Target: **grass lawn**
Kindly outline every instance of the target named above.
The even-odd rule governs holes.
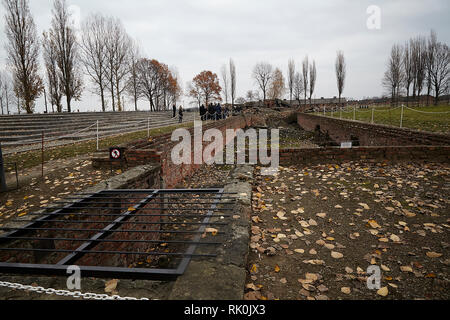
[[[44,161],[72,158],[73,157],[90,153],[97,151],[96,148],[96,139],[82,142],[50,148],[46,148],[44,154]],[[41,164],[41,150],[35,150],[27,152],[8,155],[4,156],[6,171],[10,171],[14,169],[13,164],[17,162],[17,167],[20,169],[30,168],[35,166]],[[99,141],[99,149],[103,149],[112,146],[118,145],[147,137],[147,130],[129,133],[128,133],[102,138]],[[189,122],[178,125],[150,129],[150,136],[156,136],[171,132],[177,128],[193,126],[193,122]]]
[[[450,132],[450,105],[440,105],[438,106],[414,107],[404,108],[403,117],[403,127],[424,131],[438,132],[442,132],[446,133]],[[400,126],[401,112],[401,107],[397,108],[385,107],[376,107],[374,110],[374,123],[395,126]],[[333,112],[326,112],[325,115],[329,117],[346,119],[353,120],[354,118],[354,114],[353,109],[347,108],[340,113],[339,111]],[[372,116],[372,109],[356,109],[355,116],[355,120],[367,122],[371,122]],[[316,115],[324,115],[324,112],[317,112]],[[434,112],[432,113],[422,113],[424,112]]]

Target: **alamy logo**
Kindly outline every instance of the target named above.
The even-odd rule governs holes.
[[[366,25],[369,30],[377,30],[381,29],[381,9],[379,6],[375,5],[371,5],[367,8],[366,12],[369,16],[367,20]]]
[[[250,129],[246,130],[238,129],[226,129],[225,137],[219,129],[212,128],[203,132],[201,122],[196,121],[194,124],[194,136],[192,140],[190,131],[184,128],[180,128],[173,131],[171,141],[180,142],[173,147],[171,154],[172,162],[177,165],[186,164],[231,164],[259,164],[264,167],[260,170],[262,175],[273,175],[278,172],[279,164],[279,129],[270,129],[270,155],[269,154],[268,134],[269,130],[265,129]],[[205,147],[203,147],[203,142],[211,142]],[[245,159],[248,150],[248,163]],[[245,148],[247,140],[249,148]]]
[[[80,267],[75,265],[70,265],[72,266],[68,266],[66,273],[71,274],[68,278],[66,282],[67,287],[70,291],[75,289],[80,290],[81,288],[81,272]]]
[[[381,271],[379,266],[375,265],[370,265],[367,269],[367,274],[370,275],[367,279],[367,288],[371,290],[377,289],[377,290],[381,288]]]

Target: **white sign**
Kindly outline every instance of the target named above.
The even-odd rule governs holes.
[[[351,141],[349,142],[341,142],[341,148],[352,148],[352,143]]]

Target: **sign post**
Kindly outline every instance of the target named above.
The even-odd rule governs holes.
[[[3,154],[2,156],[1,142],[0,144],[0,192],[6,192],[7,190],[6,180],[5,176],[4,167]]]
[[[402,128],[403,122],[404,105],[402,105],[401,110],[400,124],[400,128]]]

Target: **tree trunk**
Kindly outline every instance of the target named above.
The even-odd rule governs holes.
[[[71,100],[69,96],[66,96],[67,108],[69,113],[71,113]]]
[[[105,112],[106,110],[105,102],[104,93],[104,89],[102,88],[101,87],[100,92],[102,107],[102,111]]]
[[[409,86],[407,89],[406,102],[407,106],[409,106]],[[420,97],[419,98],[420,100]]]

